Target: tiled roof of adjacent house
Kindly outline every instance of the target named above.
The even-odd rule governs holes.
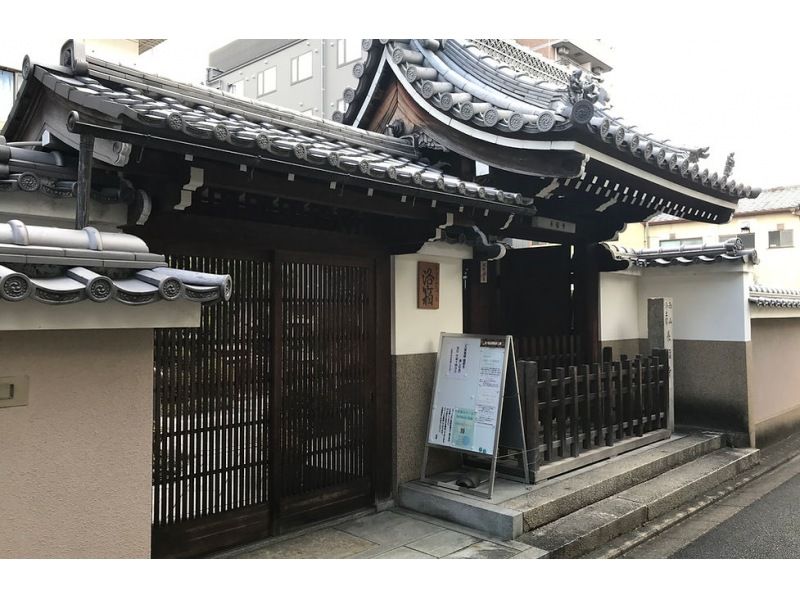
[[[633,126],[612,111],[608,103],[608,93],[580,69],[566,76],[562,67],[510,41],[500,40],[427,39],[364,40],[364,48],[371,51],[366,61],[355,65],[353,73],[362,80],[356,88],[345,89],[344,100],[350,104],[345,114],[336,113],[333,119],[348,123],[354,122],[374,83],[368,75],[375,75],[379,67],[373,48],[380,43],[384,46],[382,59],[421,103],[430,105],[442,121],[457,128],[461,122],[489,140],[490,133],[507,138],[526,139],[564,139],[557,134],[569,131],[582,139],[600,142],[608,155],[664,172],[669,178],[681,180],[684,185],[713,192],[722,197],[756,197],[760,191],[726,176],[701,167],[699,161],[708,156],[708,148],[683,147]]]
[[[26,225],[17,219],[0,225],[0,300],[19,301],[30,299],[53,304],[73,303],[87,299],[96,302],[112,300],[131,305],[142,305],[161,300],[173,301],[182,299],[199,302],[228,301],[232,292],[231,276],[168,268],[163,255],[150,253],[146,244],[139,238],[129,234],[101,232],[92,227],[76,230]]]
[[[679,265],[706,264],[718,262],[737,261],[756,264],[758,260],[757,252],[753,249],[744,249],[741,239],[733,238],[722,243],[685,245],[672,249],[659,248],[655,249],[632,249],[612,243],[600,243],[605,248],[611,260],[615,262],[621,262],[619,270],[632,266],[647,267],[662,267]]]
[[[166,138],[176,138],[223,148],[269,160],[292,162],[361,179],[402,183],[408,187],[434,191],[457,197],[470,198],[487,207],[499,204],[528,207],[534,201],[516,192],[485,186],[449,175],[421,155],[409,140],[366,131],[216,90],[188,85],[90,57],[85,73],[69,72],[65,67],[48,67],[26,63],[22,73],[37,80],[76,108],[113,119],[125,126],[146,129]],[[13,151],[0,147],[0,188],[25,188],[31,177],[20,180],[27,171],[13,163]],[[13,125],[17,101],[4,130]],[[8,168],[3,169],[3,156],[12,160]],[[64,191],[71,187],[64,182]]]
[[[749,288],[749,302],[759,307],[796,308],[800,308],[800,289],[779,288],[760,285],[751,285]]]
[[[800,209],[800,185],[794,185],[770,188],[763,190],[757,198],[741,198],[733,216],[743,216],[762,213],[781,211],[790,211]],[[661,213],[651,218],[648,222],[653,224],[681,222],[685,220],[676,216]]]

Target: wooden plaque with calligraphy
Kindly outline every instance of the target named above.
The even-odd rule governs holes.
[[[439,309],[439,263],[418,262],[418,276],[417,280],[418,292],[418,309]]]

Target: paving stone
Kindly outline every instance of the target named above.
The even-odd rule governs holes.
[[[548,554],[547,552],[541,549],[534,547],[530,547],[532,548],[527,549],[512,557],[512,559],[533,559],[546,558]]]
[[[435,557],[425,553],[405,547],[399,547],[381,554],[374,558],[383,559],[433,559]]]
[[[406,545],[415,550],[420,551],[438,558],[446,556],[477,542],[478,539],[469,535],[449,530],[445,530]]]
[[[326,528],[269,545],[261,549],[239,555],[235,558],[256,559],[297,559],[346,558],[362,552],[374,547],[374,543],[333,528]]]
[[[337,526],[337,529],[378,544],[400,546],[445,530],[445,528],[410,517],[390,511],[385,511],[374,515],[365,517]]]
[[[461,558],[468,559],[507,559],[516,556],[520,552],[488,541],[482,541],[471,545],[447,556],[444,558],[451,559]]]

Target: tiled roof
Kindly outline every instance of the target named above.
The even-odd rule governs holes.
[[[579,70],[564,78],[564,69],[527,49],[505,40],[417,39],[387,39],[383,40],[364,40],[364,49],[371,49],[379,42],[384,44],[383,59],[394,70],[399,78],[406,81],[422,103],[429,103],[449,124],[461,121],[478,130],[490,130],[505,137],[520,138],[559,138],[558,133],[571,131],[581,138],[605,142],[606,153],[649,168],[664,171],[687,186],[714,192],[723,197],[757,197],[759,190],[702,167],[698,161],[708,156],[708,148],[686,148],[654,136],[626,123],[610,109],[606,92]],[[354,89],[345,89],[344,98],[350,105],[345,113],[334,113],[334,120],[353,123],[372,83],[364,80]],[[372,49],[366,61],[355,65],[353,73],[363,79],[378,68]]]
[[[749,302],[759,307],[796,308],[800,308],[800,289],[794,289],[770,287],[761,285],[751,285],[749,288]]]
[[[718,262],[735,261],[758,264],[758,253],[753,249],[744,249],[742,242],[738,237],[721,243],[709,244],[682,245],[676,249],[633,249],[611,243],[601,243],[613,261],[622,263],[622,269],[632,266],[647,267],[662,267],[678,265],[706,264]]]
[[[163,255],[150,253],[146,244],[139,238],[129,234],[101,232],[91,226],[81,230],[28,226],[16,219],[0,225],[0,300],[19,301],[30,299],[52,304],[73,303],[87,299],[97,303],[112,300],[131,305],[142,305],[161,300],[173,301],[182,299],[199,302],[226,301],[231,297],[232,285],[230,276],[168,268]]]
[[[85,74],[65,72],[65,68],[26,64],[23,71],[76,107],[109,117],[126,126],[155,131],[162,137],[194,141],[209,146],[218,146],[270,160],[288,161],[362,179],[402,183],[411,191],[415,188],[435,191],[453,196],[455,202],[461,197],[471,198],[490,207],[499,203],[528,207],[534,200],[519,193],[482,185],[450,175],[422,156],[410,141],[370,132],[207,88],[195,87],[89,57]],[[14,175],[22,175],[20,168],[13,165],[5,175],[0,163],[0,187],[14,187]],[[6,129],[12,124],[19,99],[9,118]]]
[[[757,198],[741,198],[733,216],[742,216],[767,212],[800,210],[800,185],[775,187],[763,190]],[[673,215],[660,213],[650,219],[648,223],[670,223],[683,221],[683,219]]]

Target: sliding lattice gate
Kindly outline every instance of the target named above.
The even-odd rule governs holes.
[[[170,266],[232,275],[234,288],[231,301],[202,308],[201,327],[155,331],[152,545],[154,557],[198,555],[270,535],[293,525],[372,503],[374,462],[375,331],[374,264],[370,259],[325,257],[284,253],[262,260],[188,256],[170,256]]]

